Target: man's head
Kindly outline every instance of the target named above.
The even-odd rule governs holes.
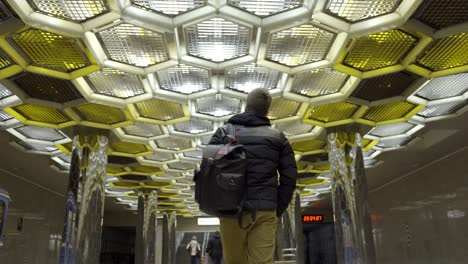
[[[272,99],[270,94],[268,90],[263,88],[259,88],[252,90],[248,95],[247,99],[247,103],[245,111],[247,112],[251,112],[257,115],[262,116],[267,116],[268,114]]]
[[[197,238],[198,237],[194,236],[193,235],[192,240],[197,240]]]

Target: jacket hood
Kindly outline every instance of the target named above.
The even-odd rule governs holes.
[[[262,126],[271,126],[270,120],[266,117],[255,115],[254,113],[248,112],[243,112],[245,113],[238,114],[229,119],[228,123],[230,123],[236,125],[240,125],[249,127]]]

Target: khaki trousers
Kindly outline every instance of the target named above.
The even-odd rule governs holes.
[[[276,211],[257,211],[256,220],[252,226],[245,230],[239,227],[237,218],[220,218],[220,230],[223,248],[223,256],[225,264],[273,264],[276,239],[277,218]],[[246,225],[250,222],[251,215],[247,213],[243,215],[243,224]]]

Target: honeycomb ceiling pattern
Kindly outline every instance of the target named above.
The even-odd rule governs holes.
[[[269,116],[274,127],[283,131],[292,143],[298,162],[300,177],[298,183],[304,206],[321,198],[321,194],[330,191],[330,181],[325,128],[357,123],[368,129],[362,142],[366,167],[373,167],[382,162],[378,156],[381,152],[401,149],[410,144],[426,123],[463,114],[468,107],[468,2],[464,0],[428,0],[420,2],[409,0],[302,0],[232,0],[218,1],[184,0],[173,1],[129,0],[114,1],[100,0],[53,1],[49,0],[7,0],[0,3],[0,127],[13,135],[12,145],[25,152],[51,156],[53,168],[66,173],[70,166],[71,139],[62,129],[78,125],[110,130],[107,194],[130,210],[136,209],[136,193],[157,190],[161,211],[176,211],[180,216],[200,215],[193,193],[193,170],[201,161],[202,150],[208,142],[212,133],[233,115],[244,110],[247,93],[256,88],[267,88],[274,98]],[[27,25],[22,28],[11,22],[21,20]]]

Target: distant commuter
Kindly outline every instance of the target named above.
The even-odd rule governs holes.
[[[224,264],[272,264],[274,260],[277,221],[287,208],[289,204],[296,185],[297,169],[293,150],[288,140],[282,132],[272,127],[268,118],[268,114],[272,99],[267,89],[255,89],[248,95],[245,112],[232,117],[228,122],[235,126],[235,136],[239,144],[244,145],[247,161],[246,179],[247,177],[246,198],[243,206],[244,210],[242,222],[235,218],[220,218],[220,226],[223,249]],[[218,129],[212,138],[209,144],[223,144],[223,129]],[[252,223],[247,229],[241,228],[239,222]]]
[[[206,251],[210,257],[211,261],[212,264],[221,264],[222,262],[223,253],[222,244],[219,232],[217,230],[216,233],[209,239]]]
[[[191,259],[191,264],[198,264],[199,262],[201,250],[200,244],[197,241],[197,237],[195,236],[193,236],[191,241],[187,244],[186,248],[188,251],[190,255]]]

